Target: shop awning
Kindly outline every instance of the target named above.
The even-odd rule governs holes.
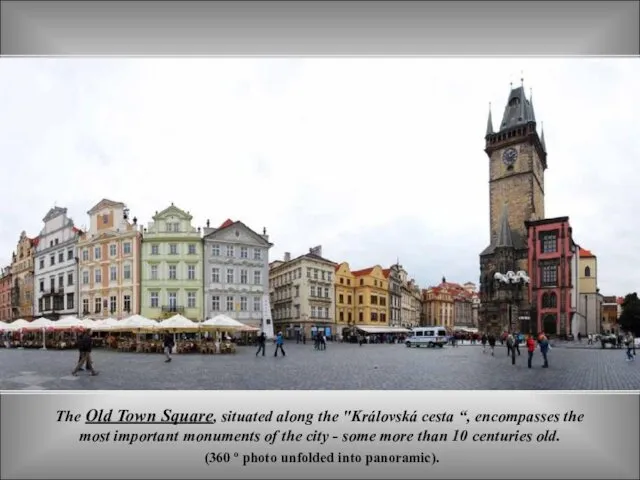
[[[364,326],[358,326],[357,329],[362,331],[366,333],[374,334],[379,333],[377,334],[392,333],[409,333],[410,330],[400,327],[386,327]]]

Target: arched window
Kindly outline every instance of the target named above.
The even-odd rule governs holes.
[[[586,266],[584,272],[584,276],[586,277],[590,277],[591,275],[591,270],[589,266]]]
[[[555,335],[557,332],[557,319],[555,314],[549,314],[544,317],[542,326],[543,330],[546,335]]]
[[[553,292],[549,294],[549,308],[556,308],[557,306],[557,298],[556,293]]]

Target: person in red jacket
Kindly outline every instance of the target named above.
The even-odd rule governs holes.
[[[531,333],[527,336],[526,344],[528,353],[528,368],[532,368],[532,361],[533,355],[535,351],[536,345],[535,341]]]

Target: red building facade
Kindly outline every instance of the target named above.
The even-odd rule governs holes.
[[[9,322],[12,318],[12,302],[11,297],[12,279],[10,267],[4,267],[0,272],[0,321]]]
[[[573,272],[573,260],[576,253],[577,247],[572,238],[572,229],[569,222],[569,216],[526,222],[528,233],[528,270],[530,279],[529,290],[529,297],[531,304],[531,318],[533,325],[537,325],[537,331],[559,336],[571,334],[571,322],[574,312],[572,295],[576,279]]]

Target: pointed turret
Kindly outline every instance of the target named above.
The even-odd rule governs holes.
[[[523,85],[510,90],[510,93],[500,126],[500,131],[505,130],[515,126],[524,125],[535,121],[535,115],[532,103],[526,97]]]
[[[502,213],[500,221],[500,225],[497,240],[495,246],[498,247],[514,247],[513,237],[511,229],[509,225],[508,213],[508,209],[507,204],[505,204]]]
[[[540,140],[542,148],[545,153],[547,153],[546,145],[545,141],[543,125],[541,127],[541,131]]]
[[[491,109],[491,104],[489,104],[489,110],[487,124],[486,135],[484,136],[488,136],[494,133],[493,126],[492,116]]]

